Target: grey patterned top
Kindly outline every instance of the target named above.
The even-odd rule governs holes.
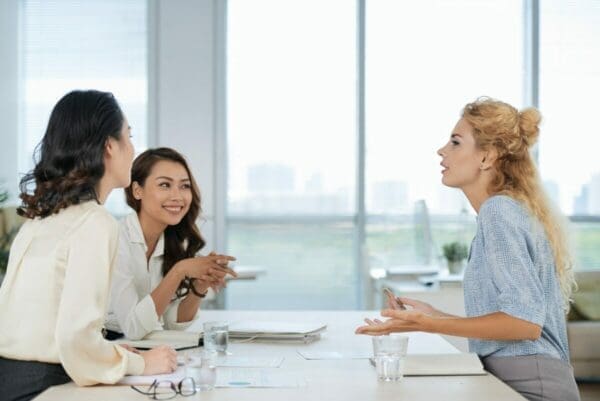
[[[500,312],[534,323],[542,327],[542,335],[538,340],[502,341],[469,339],[469,350],[481,356],[511,356],[543,354],[569,362],[568,344],[563,303],[552,251],[546,235],[540,222],[529,213],[522,204],[507,196],[492,196],[484,202],[480,209],[477,219],[477,232],[472,244],[463,282],[466,314],[470,317]]]

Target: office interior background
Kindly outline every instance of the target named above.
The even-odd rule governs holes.
[[[267,273],[252,281],[230,283],[223,305],[231,309],[364,309],[378,307],[372,284],[373,272],[393,266],[444,268],[441,245],[455,240],[469,245],[475,231],[476,217],[462,192],[442,187],[437,149],[445,144],[463,106],[480,96],[491,96],[520,107],[539,106],[544,118],[535,155],[548,194],[569,220],[577,270],[600,270],[600,127],[597,120],[600,88],[600,0],[449,0],[445,1],[345,0],[1,0],[0,11],[0,180],[11,196],[10,203],[17,204],[19,176],[32,168],[34,150],[43,134],[53,104],[71,89],[95,88],[115,93],[131,125],[137,153],[150,147],[169,146],[181,151],[189,160],[202,194],[203,214],[199,225],[207,241],[206,252],[212,249],[237,256],[239,265],[260,267]],[[128,213],[121,191],[115,191],[106,205],[117,218]]]

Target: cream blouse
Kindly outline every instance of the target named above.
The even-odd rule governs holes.
[[[68,375],[79,385],[92,385],[98,383],[113,384],[127,374],[143,374],[144,362],[142,357],[104,339],[101,333],[107,308],[111,273],[117,252],[118,225],[105,208],[93,201],[71,206],[54,215],[41,219],[29,220],[22,226],[12,245],[7,272],[0,290],[0,356],[12,359],[62,364]]]

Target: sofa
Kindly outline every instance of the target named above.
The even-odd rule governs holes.
[[[576,271],[576,279],[579,288],[573,295],[574,302],[572,306],[567,327],[571,360],[576,378],[581,381],[589,380],[600,381],[600,270],[591,271]]]

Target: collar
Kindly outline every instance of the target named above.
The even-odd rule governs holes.
[[[143,245],[145,251],[147,251],[147,247],[139,219],[137,213],[134,212],[125,217],[125,223],[130,243],[140,244]],[[164,231],[160,236],[154,251],[151,257],[163,256],[164,252]]]

